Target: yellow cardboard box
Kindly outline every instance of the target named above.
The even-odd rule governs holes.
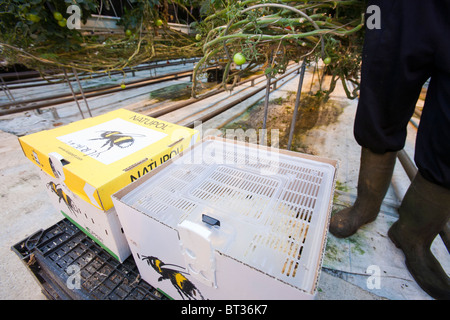
[[[114,209],[111,195],[125,186],[136,180],[189,147],[199,140],[199,133],[195,130],[183,127],[123,109],[119,109],[100,116],[86,119],[57,128],[36,133],[19,138],[24,154],[42,170],[42,177],[54,203],[62,213],[95,240],[112,252],[119,261],[123,261],[130,250],[124,250],[112,247],[124,247],[116,243],[126,242],[122,231],[116,234],[121,228]],[[105,220],[99,217],[99,213],[108,216]]]

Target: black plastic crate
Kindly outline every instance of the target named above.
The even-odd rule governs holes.
[[[37,280],[47,298],[62,300],[72,299],[79,300],[90,300],[94,299],[105,300],[162,300],[167,298],[146,282],[141,279],[136,264],[131,256],[124,262],[120,263],[67,219],[64,219],[46,230],[41,230],[13,246],[12,250],[18,255]],[[79,286],[69,289],[68,283],[74,285],[74,278],[79,279]],[[79,270],[79,276],[74,275]]]

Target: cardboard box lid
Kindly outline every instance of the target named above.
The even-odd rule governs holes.
[[[48,174],[59,179],[73,192],[89,203],[103,210],[107,210],[113,206],[111,198],[113,193],[155,168],[193,144],[200,138],[197,131],[123,109],[119,109],[99,116],[78,121],[71,124],[50,130],[46,130],[19,138],[24,154],[40,168]]]

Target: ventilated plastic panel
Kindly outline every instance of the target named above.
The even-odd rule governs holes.
[[[322,258],[329,218],[329,210],[334,187],[335,167],[327,163],[311,160],[288,153],[269,151],[224,140],[206,140],[192,151],[178,158],[165,168],[123,197],[121,201],[143,213],[175,229],[179,223],[186,219],[198,222],[200,214],[206,214],[222,222],[220,227],[216,227],[219,239],[212,245],[220,252],[309,293],[314,291]]]

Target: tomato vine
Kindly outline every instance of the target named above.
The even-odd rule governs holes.
[[[124,13],[116,25],[120,27],[113,32],[90,32],[86,30],[69,29],[64,19],[68,19],[67,6],[75,4],[81,9],[81,20],[84,24],[93,14],[97,14],[110,1],[96,0],[5,0],[0,3],[0,46],[2,58],[9,64],[19,63],[42,72],[65,68],[74,68],[80,71],[89,72],[108,72],[134,66],[146,62],[159,59],[190,57],[201,55],[201,48],[193,36],[183,34],[167,27],[169,4],[185,9],[189,2],[182,0],[177,1],[173,0],[128,0],[129,7]],[[57,19],[59,13],[63,18]]]
[[[305,59],[309,62],[317,62],[321,59],[326,61],[325,70],[333,76],[328,90],[322,90],[318,93],[328,95],[335,89],[337,81],[341,80],[349,98],[355,98],[358,90],[358,79],[363,39],[363,23],[364,1],[353,0],[329,1],[308,0],[288,1],[283,0],[273,1],[222,1],[223,6],[216,7],[214,12],[202,21],[198,28],[206,35],[203,46],[204,56],[195,69],[195,79],[200,78],[206,67],[224,59],[224,77],[221,85],[230,90],[234,87],[227,84],[236,82],[237,78],[246,76],[251,73],[262,72],[270,77],[285,71],[289,63]],[[232,56],[237,53],[242,53],[249,63],[242,69],[232,67]],[[347,80],[355,85],[355,90],[348,89]],[[193,86],[193,96],[197,87]]]
[[[357,94],[363,37],[363,19],[364,1],[358,0],[245,0],[241,1],[219,0],[128,0],[118,23],[119,32],[90,32],[86,30],[68,29],[66,19],[70,18],[66,7],[73,4],[80,7],[83,24],[110,2],[105,0],[3,0],[0,4],[0,47],[2,58],[11,64],[20,63],[42,72],[53,69],[72,68],[86,72],[109,72],[159,59],[198,57],[202,58],[195,68],[193,91],[194,97],[201,78],[209,66],[220,64],[224,69],[222,85],[231,90],[238,78],[261,72],[270,78],[285,71],[289,63],[302,61],[313,62],[325,61],[325,72],[331,75],[331,82],[328,89],[321,88],[319,94],[329,95],[334,89],[338,81],[341,81],[349,98],[355,98]],[[185,34],[168,27],[169,21],[187,24],[193,32]],[[233,64],[233,58],[238,52],[247,61],[238,67]],[[355,89],[348,89],[347,82],[353,83]]]

